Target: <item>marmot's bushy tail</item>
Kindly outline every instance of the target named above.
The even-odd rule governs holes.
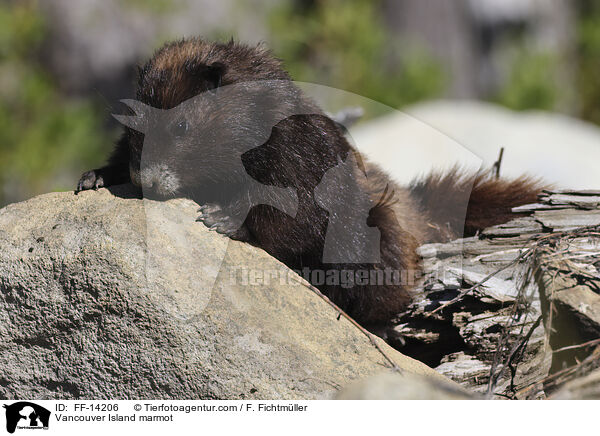
[[[526,176],[522,176],[516,179],[494,178],[488,171],[467,172],[457,167],[445,172],[433,172],[426,177],[413,182],[410,187],[411,192],[429,218],[429,240],[440,241],[463,236],[472,236],[482,229],[506,222],[520,215],[511,212],[512,207],[536,202],[538,194],[547,187],[541,180]]]

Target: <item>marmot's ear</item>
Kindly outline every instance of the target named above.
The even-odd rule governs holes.
[[[208,65],[204,64],[199,64],[192,62],[186,62],[185,67],[189,74],[193,76],[201,84],[196,91],[200,93],[221,87],[222,79],[226,71],[226,66],[220,62],[216,62]]]
[[[207,81],[210,85],[209,89],[214,89],[220,87],[222,82],[222,79],[226,71],[226,66],[219,62],[215,62],[207,67],[206,76]]]

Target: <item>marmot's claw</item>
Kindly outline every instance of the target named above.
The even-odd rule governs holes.
[[[206,204],[201,206],[200,206],[197,211],[199,213],[202,215],[206,214],[207,215],[214,214],[222,211],[222,207],[216,204]]]
[[[208,229],[227,236],[231,236],[235,234],[239,227],[235,220],[222,210],[221,206],[214,204],[207,204],[202,206],[198,209],[199,217],[195,220],[198,222],[203,222]]]

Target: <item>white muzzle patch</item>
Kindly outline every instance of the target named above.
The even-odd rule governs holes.
[[[176,193],[180,186],[180,182],[179,177],[164,164],[154,164],[146,167],[139,172],[130,170],[131,179],[133,183],[145,189],[151,189],[163,196],[168,196]]]

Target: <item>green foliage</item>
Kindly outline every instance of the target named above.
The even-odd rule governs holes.
[[[600,82],[597,75],[600,70],[600,3],[596,0],[578,0],[572,3],[575,10],[575,53],[560,53],[552,54],[537,52],[528,48],[523,40],[510,41],[510,45],[517,48],[517,55],[509,62],[512,66],[508,79],[498,94],[493,100],[510,108],[519,110],[526,109],[560,110],[565,108],[557,107],[559,102],[572,93],[577,105],[576,109],[566,108],[575,115],[600,125]],[[571,66],[575,74],[575,83],[561,83],[557,80],[559,68],[564,67],[561,62],[572,62]]]
[[[101,160],[112,139],[104,130],[100,122],[104,116],[91,101],[80,101],[67,98],[59,92],[55,83],[38,63],[38,50],[45,34],[43,21],[31,2],[1,4],[0,9],[0,205],[48,190],[72,189],[75,180],[65,180],[62,174],[78,174],[83,169]]]
[[[368,0],[336,0],[318,1],[310,2],[286,2],[272,12],[269,19],[270,24],[272,47],[275,54],[282,58],[293,79],[326,85],[361,95],[393,107],[398,107],[423,99],[439,96],[444,88],[444,78],[440,68],[426,53],[415,48],[395,60],[393,55],[401,52],[394,44],[379,14],[379,2]]]
[[[579,5],[579,17],[577,31],[577,56],[578,60],[577,69],[577,87],[580,98],[580,103],[581,117],[594,122],[600,125],[600,82],[598,78],[600,70],[600,3],[595,0],[580,0]]]
[[[531,52],[522,48],[512,60],[510,73],[506,82],[496,97],[498,103],[515,110],[539,109],[546,110],[551,110],[555,108],[559,90],[557,89],[555,76],[557,61],[549,54]]]
[[[137,10],[145,10],[151,13],[158,14],[162,14],[171,12],[177,8],[181,7],[182,5],[180,0],[120,0],[121,3],[126,7]]]

